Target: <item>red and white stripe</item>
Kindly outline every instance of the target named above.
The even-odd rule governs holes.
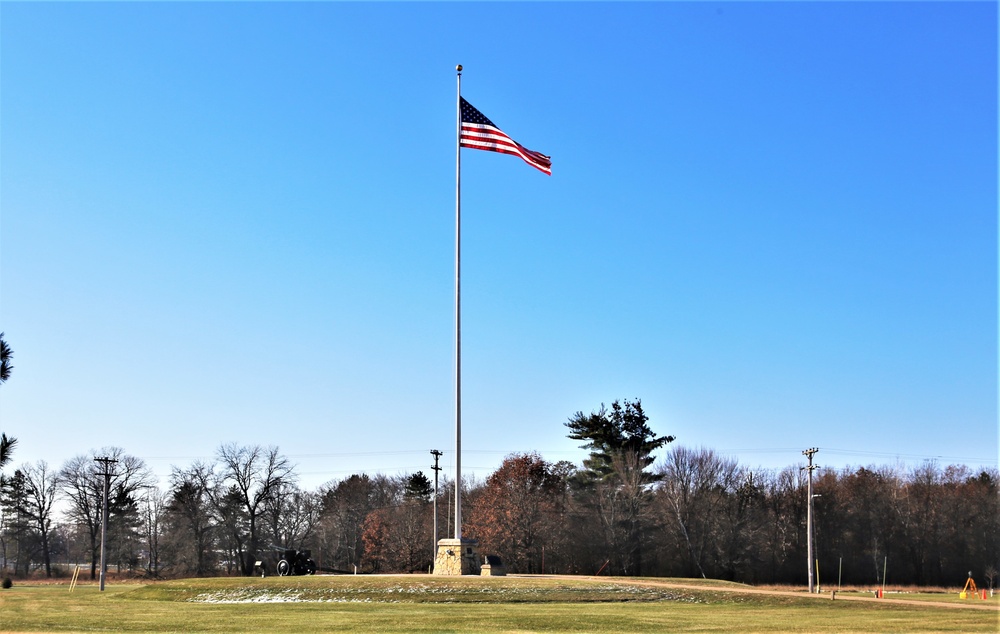
[[[461,123],[460,146],[469,148],[502,153],[521,157],[526,163],[551,176],[551,157],[526,148],[515,142],[506,134],[494,126],[464,122]]]

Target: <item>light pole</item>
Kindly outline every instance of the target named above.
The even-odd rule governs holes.
[[[808,589],[809,593],[815,592],[813,564],[813,509],[812,476],[813,470],[817,467],[812,464],[813,456],[819,450],[816,448],[811,448],[801,452],[807,456],[809,462],[808,466],[803,468],[808,470],[807,501],[807,559],[808,581]]]
[[[106,536],[108,528],[108,522],[110,485],[110,481],[113,476],[110,465],[117,463],[117,460],[109,457],[95,457],[94,460],[101,463],[103,467],[103,471],[96,474],[104,477],[102,509],[102,522],[100,552],[100,568],[99,587],[101,592],[105,591],[106,571],[107,567],[106,560]]]
[[[439,465],[439,459],[442,454],[440,450],[431,450],[431,453],[434,457],[435,462],[432,468],[435,473],[434,489],[433,508],[433,534],[432,557],[432,563],[436,560],[437,547],[438,541],[438,516],[437,512],[438,492],[438,479],[441,468]]]

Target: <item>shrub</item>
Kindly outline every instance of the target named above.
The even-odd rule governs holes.
[[[2,584],[2,588],[4,589],[8,589],[12,587],[12,580],[8,577],[3,579]]]

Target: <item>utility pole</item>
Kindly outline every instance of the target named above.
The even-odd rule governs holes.
[[[111,465],[117,463],[117,460],[107,457],[96,457],[95,461],[101,463],[103,467],[103,471],[97,474],[104,477],[101,542],[100,551],[100,592],[105,591],[106,565],[106,536],[108,524],[108,517],[110,481],[112,476],[111,469]]]
[[[809,593],[814,593],[815,589],[814,583],[813,560],[814,556],[813,551],[813,508],[812,477],[814,469],[819,468],[813,464],[813,455],[819,450],[816,448],[811,448],[801,452],[807,457],[809,462],[808,466],[803,468],[808,470],[807,503],[807,549],[808,589]]]
[[[435,449],[430,451],[434,458],[434,465],[432,468],[435,473],[434,486],[433,513],[433,536],[432,561],[436,560],[438,537],[438,520],[437,513],[438,491],[438,472],[442,469],[439,466],[439,458],[443,455],[441,451]]]

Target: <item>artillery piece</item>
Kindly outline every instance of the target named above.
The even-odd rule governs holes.
[[[317,569],[316,563],[311,558],[311,551],[283,548],[271,545],[271,549],[277,553],[278,561],[276,567],[276,571],[279,576],[300,575],[310,575],[315,573]]]

